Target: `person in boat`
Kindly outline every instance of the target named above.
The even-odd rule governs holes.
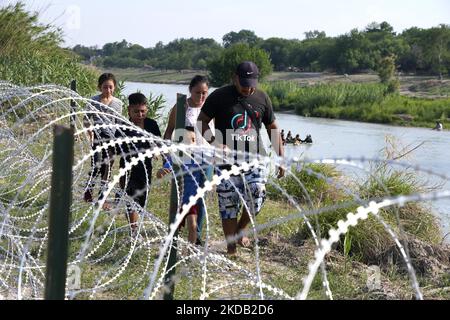
[[[311,143],[313,142],[312,139],[311,135],[309,133],[304,140],[301,140],[302,143]]]
[[[286,144],[286,140],[285,136],[284,129],[282,129],[280,134],[282,142],[283,146],[284,145]]]
[[[286,138],[286,142],[289,143],[293,142],[291,141],[293,140],[291,131],[288,131]]]
[[[297,134],[294,139],[293,143],[294,145],[298,145],[302,143],[302,141],[299,134]]]
[[[437,121],[436,122],[436,126],[432,129],[435,130],[439,131],[443,130],[443,126],[441,122]]]

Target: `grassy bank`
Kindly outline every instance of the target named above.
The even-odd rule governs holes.
[[[346,84],[359,83],[379,83],[379,77],[375,74],[363,74],[343,75],[331,73],[315,73],[293,72],[274,72],[267,77],[267,81],[271,83],[283,81],[288,81],[303,86],[310,86],[318,84],[331,84],[342,83]],[[111,72],[116,74],[120,80],[153,83],[182,84],[187,84],[194,75],[198,74],[202,74],[206,75],[208,72],[204,70],[184,70],[180,71],[174,70],[154,70],[142,68],[111,68],[107,69],[103,69],[102,72]],[[402,95],[433,98],[450,96],[450,80],[437,80],[436,77],[426,76],[418,76],[402,75],[398,77],[400,82],[400,91]]]
[[[302,86],[296,83],[280,81],[282,82],[266,83],[261,85],[270,97],[276,110],[294,110],[300,115],[368,122],[408,126],[434,127],[436,120],[444,123],[444,128],[450,126],[450,98],[433,99],[409,97],[389,92],[387,87],[379,83],[352,83],[318,84],[310,86]]]
[[[450,124],[450,80],[437,81],[433,77],[403,76],[399,77],[400,83],[400,94],[390,94],[386,86],[379,83],[378,76],[372,74],[342,75],[319,73],[274,72],[265,83],[260,84],[261,88],[268,93],[273,103],[275,110],[291,110],[300,115],[366,122],[390,124],[403,126],[434,127],[436,121],[442,122],[447,129]],[[186,70],[181,71],[169,70],[164,71],[139,69],[109,69],[104,71],[115,73],[120,80],[152,83],[187,84],[195,74],[206,74],[206,71]]]
[[[273,223],[299,212],[281,193],[277,187],[287,190],[303,210],[330,208],[327,212],[308,217],[316,230],[326,239],[329,228],[336,228],[337,222],[358,206],[352,197],[325,178],[338,182],[343,178],[335,168],[325,165],[307,165],[301,170],[292,169],[292,175],[280,181],[279,186],[269,186],[267,202],[255,220],[257,228],[269,223],[274,225],[258,230],[258,256],[254,247],[247,249],[239,248],[239,255],[233,260],[222,260],[213,264],[213,258],[225,255],[225,248],[220,243],[223,239],[222,229],[218,215],[217,198],[214,192],[208,193],[206,200],[209,216],[209,250],[207,282],[207,289],[220,288],[208,297],[213,299],[227,297],[250,299],[258,298],[258,288],[245,282],[248,272],[254,272],[258,260],[262,281],[266,284],[283,290],[286,294],[295,297],[301,288],[302,279],[307,275],[308,263],[313,260],[316,247],[304,219],[297,217],[285,222]],[[371,217],[351,229],[325,258],[327,276],[334,299],[413,299],[414,295],[404,263],[394,242],[377,219]],[[446,291],[450,281],[445,271],[437,267],[444,266],[445,256],[449,252],[437,244],[440,232],[435,217],[420,205],[401,208],[392,208],[380,214],[399,235],[399,225],[405,230],[404,243],[408,244],[414,267],[417,271],[419,283],[426,299],[450,299],[450,292]],[[139,299],[148,282],[148,277],[158,256],[159,241],[149,246],[137,245],[123,273],[114,282],[112,287],[96,291],[95,299]],[[103,259],[97,263],[87,263],[82,274],[83,288],[95,287],[100,275],[107,274],[103,281],[114,276],[116,272],[121,270],[131,245],[127,240],[127,222],[122,211],[118,211],[114,227],[119,231],[110,235],[90,260]],[[406,194],[422,190],[410,176],[395,172],[379,171],[377,178],[352,187],[352,191],[365,199],[401,193]],[[198,299],[201,293],[203,268],[197,259],[191,258],[177,266],[175,293],[175,299]],[[166,222],[168,218],[170,187],[169,183],[156,180],[151,192],[148,209],[160,220]],[[374,291],[367,287],[367,272],[369,264],[381,267],[381,287]],[[309,299],[327,299],[322,286],[321,276],[317,275],[310,290]],[[103,212],[95,230],[105,230],[113,215]],[[142,226],[145,237],[154,237],[156,229],[147,220]],[[81,247],[82,240],[75,237],[83,235],[85,229],[81,229],[73,236],[72,253]],[[425,256],[417,256],[416,244],[432,252]],[[281,298],[268,290],[264,290],[266,298]],[[333,204],[348,204],[339,210],[333,209]],[[80,294],[77,299],[88,299],[89,294]],[[187,234],[184,228],[180,235],[186,240]],[[293,175],[300,179],[303,185],[302,189]],[[181,245],[180,252],[186,253],[185,245]],[[101,237],[104,231],[96,231],[97,237]]]
[[[302,279],[306,276],[308,263],[314,259],[315,244],[304,220],[299,216],[284,222],[280,221],[298,212],[296,207],[282,195],[279,188],[286,190],[303,210],[330,208],[321,214],[309,217],[315,231],[327,239],[330,228],[336,228],[338,220],[345,219],[346,215],[360,205],[353,196],[358,195],[364,201],[370,199],[424,191],[424,187],[418,183],[410,173],[390,170],[382,166],[377,168],[374,177],[360,184],[346,185],[353,195],[350,195],[337,185],[343,181],[342,174],[330,165],[305,165],[300,171],[293,167],[290,175],[274,184],[268,184],[268,200],[255,221],[257,228],[273,222],[273,226],[258,230],[259,253],[241,248],[239,256],[230,264],[226,263],[221,266],[209,264],[207,288],[226,286],[209,297],[214,298],[228,296],[236,298],[254,293],[257,298],[257,288],[238,282],[245,278],[243,270],[254,271],[258,260],[263,282],[281,289],[291,296],[295,296],[301,288]],[[328,280],[335,299],[413,299],[414,295],[404,263],[394,241],[376,217],[370,217],[351,229],[338,243],[326,258]],[[449,251],[439,245],[441,237],[437,220],[429,210],[421,204],[411,204],[401,208],[393,207],[385,210],[379,214],[395,232],[409,248],[413,264],[417,270],[419,285],[424,288],[424,294],[427,299],[448,299],[450,293],[444,290],[450,283],[444,268],[449,265],[445,258]],[[201,293],[202,279],[202,266],[194,259],[189,259],[177,268],[176,299],[197,299]],[[221,225],[217,215],[218,210],[216,193],[209,193],[206,200],[209,216],[210,253],[222,255],[226,249],[217,245],[223,238]],[[105,298],[120,297],[140,298],[129,290],[133,286],[131,280],[136,281],[145,261],[145,252],[138,251],[122,281],[125,285],[105,294]],[[163,183],[153,187],[149,209],[163,221],[167,221],[169,184]],[[381,287],[375,291],[367,289],[367,272],[369,265],[378,265],[381,270]],[[309,295],[309,299],[327,299],[322,286],[321,276],[317,275]],[[416,246],[430,250],[437,254],[420,255]],[[157,245],[149,249],[154,255],[157,251]],[[332,209],[335,204],[343,204],[341,209]],[[126,225],[125,219],[121,217],[120,224]],[[180,235],[186,239],[186,229]],[[266,297],[270,297],[270,292],[265,291]],[[144,283],[139,288],[145,288]]]
[[[60,47],[62,40],[62,34],[60,30],[49,25],[43,25],[38,22],[38,14],[26,12],[24,4],[20,2],[14,5],[10,5],[0,8],[0,80],[6,80],[14,84],[26,86],[44,84],[57,84],[68,87],[72,80],[76,79],[78,92],[82,95],[90,95],[96,91],[97,70],[85,66],[79,63],[79,58],[73,53]]]
[[[339,220],[345,219],[347,214],[371,199],[380,199],[386,196],[405,195],[426,191],[411,172],[397,171],[380,166],[373,169],[374,178],[360,182],[348,182],[336,168],[327,165],[307,164],[299,168],[292,168],[284,179],[278,180],[271,179],[267,187],[267,200],[261,212],[255,219],[258,242],[258,252],[254,244],[250,249],[239,248],[239,256],[232,260],[226,257],[221,222],[218,214],[217,193],[207,192],[209,242],[206,289],[212,294],[206,298],[258,299],[258,288],[254,284],[257,266],[263,283],[282,290],[294,298],[302,287],[302,279],[307,275],[309,262],[313,261],[316,248],[311,233],[299,211],[323,210],[320,214],[308,215],[316,233],[327,239],[330,228],[336,228]],[[81,278],[82,291],[77,295],[76,299],[141,299],[158,257],[159,247],[167,232],[170,192],[169,175],[163,180],[153,179],[147,209],[148,213],[142,221],[141,230],[144,242],[130,243],[124,202],[113,204],[113,211],[101,211],[94,226],[88,252],[93,252],[78,266],[82,269]],[[334,299],[410,299],[414,297],[404,263],[395,243],[377,218],[372,216],[349,229],[326,257],[326,271]],[[408,247],[425,299],[449,299],[448,257],[450,251],[440,244],[441,236],[436,219],[428,208],[419,203],[387,208],[379,214]],[[9,211],[17,229],[32,228],[36,219],[23,219],[42,211],[43,215],[35,228],[46,227],[48,192],[41,194],[42,187],[32,188],[33,183],[17,190],[22,182],[16,174],[30,172],[25,162],[18,172],[13,171],[2,180],[0,186],[1,207],[7,207],[15,197],[20,206]],[[187,258],[177,266],[175,299],[199,299],[203,283],[203,268],[201,256]],[[84,178],[79,178],[74,188],[72,214],[72,226],[85,219],[79,228],[70,235],[70,252],[69,261],[73,261],[85,241],[85,234],[93,217],[90,204],[83,202]],[[45,230],[35,233],[36,241],[31,241],[30,254],[41,264],[45,264]],[[367,269],[374,264],[381,268],[381,288],[372,291],[367,285]],[[320,274],[315,279],[309,295],[309,299],[326,299]],[[265,299],[286,298],[264,288]],[[73,175],[77,177],[87,177],[88,165]],[[0,247],[8,252],[8,238],[1,238]],[[186,254],[187,245],[180,240],[180,252]],[[281,194],[285,189],[297,205]],[[187,239],[186,228],[180,234],[182,239]],[[20,236],[28,237],[30,232],[21,231]],[[154,173],[161,163],[154,161]],[[7,158],[9,154],[5,152],[0,159]],[[117,162],[113,173],[118,174]],[[38,148],[45,149],[44,144],[38,144]],[[97,287],[94,295],[91,290]]]

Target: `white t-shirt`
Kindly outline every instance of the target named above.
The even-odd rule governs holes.
[[[89,116],[92,120],[94,125],[101,124],[108,124],[117,123],[117,119],[115,117],[121,117],[122,115],[123,102],[119,98],[113,97],[110,103],[106,106],[101,103],[100,104],[101,95],[97,95],[91,98],[91,99],[100,103],[97,103],[90,103],[88,107],[90,110],[97,111],[111,115],[115,115],[112,117],[106,115],[94,114],[90,114]],[[97,142],[97,136],[100,135],[104,138],[115,139],[115,129],[111,128],[112,129],[103,129],[97,130],[97,134],[94,137],[94,142]]]
[[[123,102],[119,99],[115,97],[112,97],[112,99],[110,103],[106,106],[100,103],[91,103],[90,105],[95,109],[98,111],[112,115],[117,116],[122,116],[122,114]],[[101,124],[105,122],[105,116],[100,115],[96,114],[94,114],[90,117],[94,120],[94,124]],[[91,98],[92,100],[100,102],[101,98],[101,95],[97,95]],[[108,120],[115,123],[115,118],[109,118],[108,116]]]

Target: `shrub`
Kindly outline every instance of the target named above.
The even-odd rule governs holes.
[[[328,239],[328,232],[331,228],[336,229],[340,220],[345,220],[348,213],[353,212],[361,205],[366,206],[369,201],[400,195],[409,195],[427,190],[425,186],[419,183],[414,172],[394,170],[383,164],[374,167],[371,174],[364,183],[352,187],[354,193],[363,203],[359,201],[352,195],[346,193],[328,180],[339,181],[341,177],[334,167],[324,165],[308,164],[301,168],[292,168],[292,174],[300,180],[302,187],[292,175],[280,181],[280,186],[284,189],[305,209],[328,208],[330,210],[308,217],[317,235]],[[350,227],[346,235],[347,239],[352,239],[344,245],[344,235],[337,245],[336,249],[346,253],[356,259],[366,263],[379,263],[385,249],[396,245],[394,241],[380,221],[372,214],[365,220],[360,222],[354,227]],[[435,216],[423,204],[409,203],[401,207],[390,207],[380,210],[378,215],[397,235],[401,235],[400,226],[404,232],[407,238],[415,238],[430,244],[437,244],[441,239],[439,225]],[[303,221],[299,226],[296,239],[306,239],[311,237],[311,231]],[[268,197],[280,201],[285,200],[282,194],[272,186],[268,186]]]
[[[251,47],[247,44],[242,43],[238,43],[227,48],[222,52],[220,56],[208,62],[208,68],[210,72],[209,77],[212,85],[218,87],[229,83],[236,68],[239,63],[249,60],[254,62],[258,66],[260,73],[260,78],[261,80],[266,76],[272,72],[272,66],[267,52],[259,48]]]

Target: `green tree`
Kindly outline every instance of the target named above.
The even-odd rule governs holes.
[[[409,49],[399,56],[400,68],[406,72],[416,72],[424,69],[424,60],[422,44],[422,39],[424,30],[416,27],[414,27],[404,30],[400,37],[407,45]]]
[[[259,44],[262,40],[262,39],[257,36],[254,32],[255,31],[247,30],[241,30],[238,32],[230,32],[224,35],[222,39],[223,39],[223,45],[226,49],[227,48],[235,44],[242,43],[248,44],[250,46],[255,46]]]
[[[443,75],[450,72],[450,25],[441,24],[439,27],[430,28],[427,32],[427,37],[429,45],[427,47],[428,49],[425,54],[425,58],[429,61],[430,70],[433,74],[437,74],[442,81]]]
[[[229,83],[238,64],[244,61],[253,61],[258,66],[260,73],[260,79],[262,79],[272,72],[272,67],[269,56],[266,51],[258,48],[251,47],[247,44],[242,43],[238,43],[224,50],[221,55],[219,55],[217,59],[211,60],[208,64],[209,75],[212,85],[217,86],[221,86]]]
[[[402,56],[400,57],[401,67],[403,70],[410,71],[414,71],[437,75],[442,78],[445,73],[450,73],[450,25],[441,24],[440,26],[427,29],[422,29],[415,27],[406,30],[401,34],[401,38],[407,43],[410,49]]]
[[[323,31],[319,32],[318,30],[313,30],[315,31],[309,31],[304,33],[307,40],[311,39],[315,39],[326,38],[326,33]]]
[[[353,28],[350,33],[340,36],[336,40],[336,44],[334,50],[337,56],[336,67],[337,70],[344,73],[350,73],[367,70],[377,70],[377,65],[383,57],[391,55],[399,56],[403,56],[405,52],[409,50],[407,43],[393,32],[393,28],[386,22],[379,23],[373,22],[367,26],[363,32]]]
[[[124,40],[121,42],[108,43],[104,45],[102,51],[103,57],[100,61],[102,66],[107,67],[115,66],[124,68],[129,67],[140,67],[145,65],[149,65],[163,69],[173,69],[177,70],[188,69],[205,69],[207,60],[216,58],[223,49],[214,39],[203,38],[195,39],[194,38],[186,39],[181,38],[172,41],[165,45],[161,42],[157,43],[154,48],[144,48],[140,45],[128,43]]]
[[[335,43],[334,39],[320,36],[318,37],[310,37],[309,38],[297,43],[293,43],[294,46],[291,52],[290,64],[305,70],[314,72],[318,71],[322,71],[328,68],[332,68],[334,64],[333,60],[335,60],[334,53],[329,54]]]
[[[94,46],[88,47],[80,45],[76,45],[72,50],[81,57],[85,62],[89,62],[96,57],[101,55],[101,50],[96,47],[98,46]]]
[[[297,41],[290,40],[279,38],[270,38],[265,40],[260,44],[260,48],[266,51],[270,56],[271,62],[273,65],[275,70],[280,71],[286,69],[286,67],[290,66],[290,58],[294,45]]]

